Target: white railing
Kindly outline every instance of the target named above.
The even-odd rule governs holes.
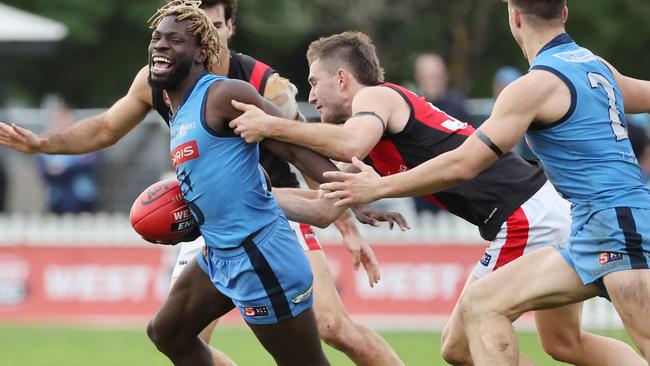
[[[118,213],[107,213],[66,215],[11,213],[0,216],[0,245],[24,244],[49,245],[65,244],[104,245],[110,244],[121,245],[141,244],[142,241],[130,226],[128,214]],[[445,243],[479,244],[483,243],[475,227],[461,219],[445,213],[436,215],[426,214],[418,215],[409,207],[409,203],[397,200],[387,208],[403,213],[409,221],[413,229],[403,232],[396,227],[391,232],[385,224],[378,228],[358,224],[359,229],[368,240],[379,245],[388,243],[421,244]],[[326,242],[337,242],[340,237],[333,226],[319,231],[319,238]]]

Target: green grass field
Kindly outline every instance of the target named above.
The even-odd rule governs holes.
[[[170,364],[166,358],[157,352],[146,336],[143,330],[113,330],[84,328],[4,326],[0,324],[0,365],[7,366],[108,366],[146,365],[150,366]],[[388,331],[381,333],[394,348],[408,366],[428,365],[446,365],[438,354],[440,334],[435,332],[416,332]],[[249,330],[244,328],[221,328],[216,331],[213,343],[230,356],[241,366],[259,366],[274,365],[272,360],[259,345]],[[519,335],[520,349],[538,365],[559,365],[543,353],[535,335],[531,332]],[[326,346],[329,359],[334,366],[354,365],[340,353]],[[622,332],[610,332],[605,334],[630,342],[629,338]]]

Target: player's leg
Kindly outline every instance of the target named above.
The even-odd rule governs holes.
[[[473,365],[473,361],[469,351],[469,345],[464,330],[460,321],[459,308],[456,304],[443,330],[441,338],[441,354],[444,360],[449,364],[458,366]],[[462,295],[470,284],[478,279],[474,276],[470,276],[466,282],[461,294]]]
[[[194,241],[180,244],[180,249],[172,274],[170,282],[170,288],[172,287],[184,269],[197,255],[202,249],[205,243],[204,238],[200,237]],[[214,366],[236,366],[235,362],[222,352],[209,345],[214,329],[218,323],[218,319],[214,319],[198,336],[209,346],[212,353]]]
[[[330,365],[323,352],[320,340],[313,310],[309,308],[293,318],[276,324],[264,325],[248,323],[248,324],[264,347],[273,357],[278,366],[292,366],[296,365],[315,366],[323,366]]]
[[[581,326],[582,303],[577,303],[554,309],[535,311],[535,320],[541,343],[544,351],[556,360],[573,365],[606,366],[616,366],[621,365],[640,366],[648,364],[629,345],[619,340],[582,331]]]
[[[168,297],[148,325],[147,332],[150,338],[159,350],[163,353],[176,365],[198,366],[203,365],[213,365],[212,354],[207,344],[197,336],[211,321],[223,315],[234,307],[231,299],[225,296],[218,291],[204,270],[199,267],[196,260],[192,260],[183,271],[169,293]]]
[[[395,366],[404,364],[384,339],[377,333],[361,324],[355,322],[349,317],[334,285],[332,276],[325,255],[322,250],[312,250],[306,253],[314,273],[314,309],[321,338],[329,345],[346,354],[356,365],[379,366]]]
[[[521,257],[488,276],[476,281],[470,285],[460,299],[460,315],[463,327],[467,335],[472,356],[476,365],[516,365],[518,358],[518,345],[511,322],[527,311],[565,305],[578,302],[596,296],[599,290],[593,285],[585,286],[576,272],[555,248],[543,248]]]
[[[461,323],[458,303],[454,308],[450,317],[442,332],[441,347],[441,352],[443,359],[451,365],[460,366],[470,366],[475,364],[472,359],[466,334]],[[518,365],[523,366],[534,365],[529,359],[520,353],[519,358]],[[468,279],[462,292],[461,296],[469,285],[479,279],[472,275]]]
[[[232,297],[242,316],[254,332],[264,347],[268,350],[279,365],[329,365],[323,352],[312,307],[313,301],[313,276],[309,263],[292,230],[284,217],[279,217],[276,221],[242,242],[240,254],[235,250],[218,253],[224,260],[220,260],[220,267],[215,268],[216,274],[229,271],[236,274],[236,281],[226,281],[229,287],[223,291]],[[230,259],[223,258],[228,255]]]
[[[494,271],[525,254],[564,240],[568,234],[570,221],[569,204],[559,196],[551,184],[547,183],[508,217],[486,250],[483,257],[476,265],[461,294],[461,298],[470,284],[481,278],[492,275]],[[457,303],[443,331],[441,349],[442,356],[448,362],[454,365],[473,365],[466,334],[460,320],[460,307]],[[526,357],[520,354],[519,365],[528,365],[532,364]]]
[[[612,301],[623,322],[628,333],[634,342],[646,359],[650,358],[650,306],[650,269],[635,269],[611,273],[605,276],[604,283]]]
[[[403,363],[392,349],[380,335],[361,324],[354,322],[348,315],[335,287],[333,278],[324,252],[317,238],[309,225],[291,222],[291,226],[295,233],[297,238],[309,261],[314,275],[314,302],[313,306],[317,321],[321,339],[334,348],[344,353],[357,365],[402,365]]]
[[[613,240],[609,243],[610,247],[600,250],[594,254],[592,260],[580,262],[585,266],[594,262],[600,263],[599,269],[603,269],[611,272],[602,274],[604,278],[603,283],[628,332],[632,339],[647,360],[650,356],[650,301],[650,238],[650,210],[625,207],[619,207],[606,211],[610,216],[605,216],[598,222],[599,228],[607,228],[606,224],[616,223],[616,230],[607,232]],[[593,267],[585,269],[593,271]]]

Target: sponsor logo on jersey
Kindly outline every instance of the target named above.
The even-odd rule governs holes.
[[[484,252],[484,256],[480,261],[480,262],[482,265],[487,267],[489,264],[491,260],[492,256],[486,252],[485,254]]]
[[[188,132],[193,129],[196,128],[196,123],[192,122],[188,123],[181,123],[179,127],[173,131],[172,132],[171,136],[171,140],[173,140],[187,136]]]
[[[193,227],[197,223],[193,216],[188,206],[183,206],[171,212],[172,219],[171,222],[171,232],[179,232],[184,231]]]
[[[310,295],[311,295],[313,290],[313,286],[310,286],[308,289],[298,294],[291,299],[292,303],[297,304],[308,299]]]
[[[456,131],[464,129],[466,129],[468,125],[467,123],[461,122],[457,120],[447,120],[442,123],[441,122],[442,128],[443,127],[451,131]]]
[[[181,164],[188,161],[199,157],[200,156],[196,140],[193,140],[186,143],[182,144],[178,146],[172,151],[171,156],[171,160],[173,168],[176,169]]]
[[[262,305],[263,306],[249,306],[243,307],[244,314],[247,316],[252,317],[268,316],[269,312],[267,307]]]
[[[590,50],[584,49],[577,49],[579,50],[574,50],[562,52],[557,53],[552,56],[568,62],[577,63],[582,63],[599,60]]]
[[[599,261],[600,265],[605,265],[612,262],[617,261],[623,260],[623,254],[621,253],[608,252],[604,252],[599,255]]]

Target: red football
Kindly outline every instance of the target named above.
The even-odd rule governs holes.
[[[159,240],[165,241],[178,239],[186,235],[195,228],[196,222],[187,204],[184,200],[177,180],[173,179],[166,179],[158,182],[150,186],[142,192],[134,202],[130,212],[130,218],[131,224],[135,231],[144,238],[152,241]]]

